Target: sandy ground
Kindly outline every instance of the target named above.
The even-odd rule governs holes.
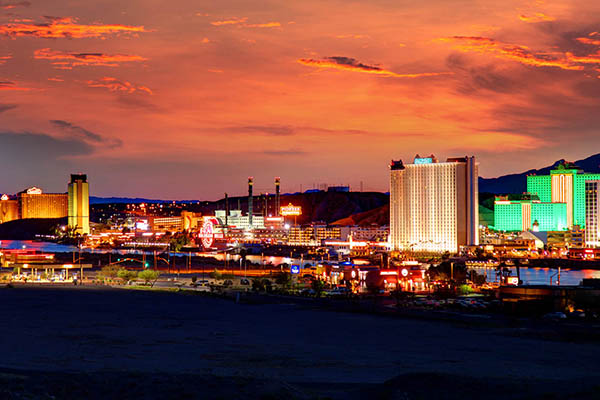
[[[434,398],[600,398],[600,331],[598,343],[577,343],[516,336],[514,330],[503,327],[462,326],[451,323],[321,311],[290,304],[246,305],[204,296],[113,289],[73,288],[18,288],[0,290],[0,303],[2,356],[0,360],[0,397],[7,398],[102,398],[194,398],[388,398],[406,399]]]

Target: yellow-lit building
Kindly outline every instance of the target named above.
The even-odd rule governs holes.
[[[45,193],[40,189],[36,187],[32,187],[18,194],[18,203],[19,219],[46,218],[63,218],[68,216],[68,198],[67,194],[61,194]]]
[[[341,228],[337,226],[326,226],[316,225],[318,226],[296,227],[290,227],[289,232],[288,243],[291,245],[320,246],[323,240],[332,239],[341,240]]]
[[[87,176],[83,174],[71,174],[71,181],[68,186],[68,224],[71,229],[80,234],[90,234],[89,208],[89,184],[87,181]]]
[[[14,199],[10,199],[8,195],[4,194],[0,200],[0,223],[3,223],[19,219],[19,212],[18,201]]]
[[[136,223],[136,228],[139,230],[146,230],[154,232],[173,232],[190,231],[198,228],[199,224],[199,220],[203,217],[200,213],[195,213],[183,210],[180,216],[160,216],[148,215],[139,217]]]

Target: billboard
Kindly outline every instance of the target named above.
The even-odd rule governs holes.
[[[280,210],[280,215],[285,216],[298,216],[302,214],[302,208],[299,206],[295,206],[290,203],[288,206],[282,206]]]

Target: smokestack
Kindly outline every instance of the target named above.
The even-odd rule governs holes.
[[[276,176],[275,181],[275,188],[276,192],[275,197],[275,215],[279,217],[280,211],[280,178]]]
[[[248,206],[249,226],[252,227],[253,225],[253,177],[249,177],[248,180]]]
[[[269,194],[267,193],[264,195],[263,196],[264,203],[263,210],[263,215],[265,219],[268,217],[268,198]]]
[[[226,213],[225,216],[225,225],[228,226],[229,207],[228,196],[228,195],[229,194],[225,193],[225,209]]]

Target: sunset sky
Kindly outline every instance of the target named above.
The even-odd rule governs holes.
[[[434,153],[439,157],[474,155],[480,159],[480,176],[489,177],[545,166],[559,158],[575,160],[600,152],[600,1],[372,0],[368,1],[156,0],[1,0],[0,5],[0,192],[14,193],[34,184],[48,191],[65,191],[69,172],[88,173],[92,195],[188,199],[212,199],[244,193],[246,177],[254,175],[258,192],[272,190],[273,177],[281,176],[283,192],[312,188],[313,183],[350,184],[357,190],[362,180],[365,190],[388,191],[389,161]]]

